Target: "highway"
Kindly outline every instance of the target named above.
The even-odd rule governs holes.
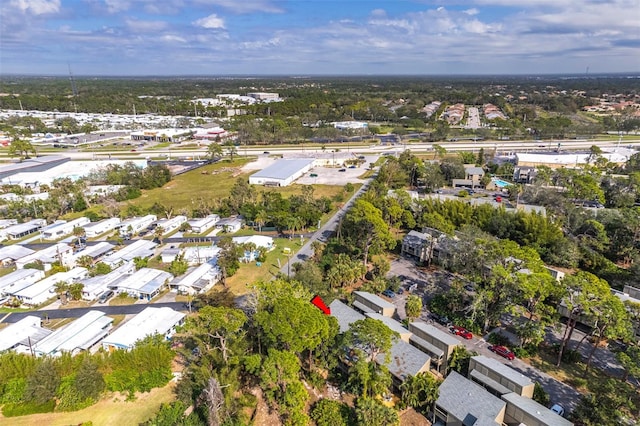
[[[561,151],[582,150],[587,150],[593,145],[603,148],[628,147],[635,147],[640,146],[640,138],[622,141],[614,140],[587,140],[565,139],[537,141],[527,140],[505,141],[496,140],[492,141],[444,141],[436,144],[450,152],[469,151],[477,151],[482,147],[485,151],[494,149],[497,153],[522,152],[547,152],[557,149],[559,144]],[[203,158],[207,157],[206,146],[198,149],[163,149],[145,150],[141,148],[136,152],[118,150],[94,152],[88,151],[66,150],[56,153],[58,155],[63,155],[75,160],[108,159],[143,159],[150,156],[159,157],[166,155],[174,159],[190,157],[195,158]],[[433,143],[418,142],[404,143],[355,145],[351,143],[349,147],[350,151],[359,154],[372,154],[399,153],[407,149],[415,153],[433,153]],[[287,154],[293,154],[298,152],[311,153],[324,153],[330,148],[340,147],[345,144],[332,144],[323,151],[320,147],[299,146],[293,147],[284,147],[268,146],[268,155]],[[238,148],[238,156],[254,156],[265,155],[265,146],[258,147],[244,147]]]

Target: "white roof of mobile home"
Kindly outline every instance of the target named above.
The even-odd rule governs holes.
[[[16,261],[17,267],[23,266],[26,264],[31,263],[35,261],[40,261],[44,263],[51,263],[57,260],[59,260],[59,256],[65,253],[72,251],[72,247],[64,243],[58,243],[51,246],[41,250],[35,252],[21,258]]]
[[[146,258],[152,256],[155,248],[157,244],[148,240],[138,240],[133,243],[128,245],[104,258],[103,261],[109,264],[116,264],[124,261],[128,261],[132,260],[136,257]]]
[[[160,334],[164,335],[168,332],[185,317],[184,313],[178,312],[168,307],[157,308],[153,307],[148,307],[117,329],[103,340],[103,346],[113,346],[124,349],[129,349],[133,347],[137,341],[141,340],[148,336],[156,334]]]
[[[52,275],[25,288],[12,294],[24,301],[24,302],[32,304],[39,304],[54,296],[53,291],[55,284],[60,282],[70,283],[86,276],[88,272],[86,268],[77,267],[67,272],[60,272]]]
[[[38,316],[29,315],[1,330],[0,331],[0,352],[10,349],[20,344],[27,346],[33,345],[47,336],[52,333],[50,330],[40,327],[41,320]]]
[[[152,294],[162,286],[166,281],[170,281],[174,277],[169,273],[164,271],[151,268],[141,268],[132,275],[118,283],[118,290],[130,292],[132,291],[147,294]]]
[[[83,293],[90,293],[97,289],[102,289],[106,290],[109,285],[131,274],[135,271],[135,267],[132,262],[128,262],[104,275],[99,275],[82,280],[83,285],[84,283]]]
[[[0,278],[0,293],[7,291],[13,286],[16,285],[21,289],[31,285],[41,279],[46,275],[43,271],[36,269],[19,269]],[[12,289],[10,291],[16,291],[18,290]],[[16,284],[19,280],[20,284]]]
[[[40,355],[57,355],[61,352],[73,352],[77,350],[87,349],[107,334],[113,319],[106,316],[103,312],[97,311],[89,311],[81,317],[69,324],[57,330],[39,342],[35,346],[35,352]]]
[[[29,255],[36,251],[20,245],[15,244],[6,246],[0,248],[0,261],[3,261],[7,259],[15,260]]]
[[[189,272],[177,281],[173,283],[174,286],[193,287],[198,287],[196,283],[197,283],[202,279],[210,279],[212,273],[216,267],[209,263],[203,263],[203,264],[195,268]]]
[[[87,246],[82,250],[74,253],[74,257],[76,260],[83,256],[87,255],[94,259],[107,253],[113,250],[115,246],[107,241],[102,241],[92,245]]]

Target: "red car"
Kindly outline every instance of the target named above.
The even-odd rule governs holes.
[[[509,360],[513,360],[515,358],[515,354],[507,348],[503,346],[497,345],[493,345],[488,347],[489,350],[494,352],[499,355]]]
[[[463,327],[459,326],[454,326],[449,330],[454,334],[460,336],[467,340],[472,339],[473,335],[472,333]]]

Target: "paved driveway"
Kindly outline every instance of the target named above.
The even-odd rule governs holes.
[[[534,381],[538,381],[550,396],[552,403],[560,403],[568,413],[575,408],[580,398],[581,394],[571,387],[538,370],[521,360],[517,358],[512,361],[503,358],[488,350],[489,343],[485,340],[487,336],[474,336],[469,340],[453,335],[469,351],[492,358],[520,372]],[[417,284],[417,288],[414,294],[420,295],[425,302],[429,300],[436,294],[444,292],[448,289],[448,282],[454,276],[446,272],[438,271],[433,274],[417,268],[411,259],[400,258],[391,262],[391,268],[388,276],[402,276],[403,286]],[[390,301],[396,305],[398,315],[401,320],[406,318],[404,307],[408,291],[402,295],[398,295]],[[428,317],[430,313],[425,307],[418,321],[431,324],[445,332],[449,332],[449,328],[436,323]]]

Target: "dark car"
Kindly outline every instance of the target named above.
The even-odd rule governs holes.
[[[345,172],[347,170],[344,168],[342,168],[337,171],[341,172]]]
[[[395,297],[395,293],[391,290],[389,289],[387,289],[382,292],[383,295],[389,298],[393,298]]]
[[[504,346],[498,345],[492,345],[487,348],[491,351],[509,360],[514,360],[515,358],[515,354],[510,350]]]
[[[460,326],[455,326],[451,327],[450,332],[454,334],[462,337],[467,340],[472,339],[473,335],[472,333],[465,328]]]
[[[451,324],[451,322],[448,318],[447,316],[441,315],[435,313],[431,313],[430,317],[437,322],[442,325],[447,326]]]
[[[100,295],[98,299],[99,304],[103,304],[107,302],[114,294],[114,292],[110,290],[108,290]]]

